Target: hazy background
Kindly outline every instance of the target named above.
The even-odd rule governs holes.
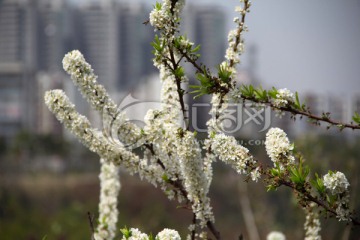
[[[75,101],[79,111],[88,116],[92,122],[100,122],[100,117],[92,112],[77,92],[69,78],[62,69],[61,60],[64,54],[73,49],[80,49],[100,77],[99,81],[106,85],[111,92],[118,100],[130,93],[141,100],[158,98],[159,86],[158,72],[151,65],[150,43],[154,34],[151,26],[142,24],[146,19],[154,1],[119,1],[130,5],[121,5],[115,12],[115,19],[111,8],[101,9],[98,1],[74,0],[69,2],[75,6],[58,7],[55,0],[0,0],[0,229],[1,239],[39,240],[46,236],[50,240],[69,240],[90,239],[90,229],[87,217],[87,211],[97,216],[99,195],[99,158],[85,148],[61,126],[44,105],[43,96],[46,89],[61,88]],[[299,91],[302,97],[316,114],[331,111],[335,119],[349,122],[354,111],[360,111],[360,0],[339,1],[331,0],[256,0],[245,20],[250,30],[244,34],[245,50],[239,69],[239,83],[260,84],[267,89],[273,86]],[[274,230],[284,231],[288,239],[303,239],[304,213],[297,206],[291,191],[284,189],[268,193],[264,184],[245,183],[243,178],[221,163],[216,163],[211,196],[218,227],[221,231],[224,239],[237,239],[241,232],[248,240],[250,235],[245,223],[244,209],[252,211],[259,239],[264,239],[268,232]],[[321,175],[331,169],[344,172],[348,177],[351,187],[351,204],[354,209],[360,210],[359,192],[360,146],[359,132],[347,130],[340,132],[336,130],[326,131],[324,126],[316,128],[304,120],[293,122],[288,115],[278,120],[272,116],[270,125],[284,128],[312,168]],[[122,187],[119,198],[120,217],[118,227],[138,227],[147,232],[157,232],[165,227],[178,229],[184,237],[192,217],[187,210],[177,209],[177,204],[166,199],[161,191],[121,171]],[[186,2],[196,7],[187,9],[184,18],[185,24],[195,42],[202,44],[203,59],[213,67],[221,61],[226,48],[227,31],[234,27],[232,20],[237,14],[232,10],[239,2],[235,0],[199,0]],[[271,164],[264,150],[264,132],[257,133],[264,126],[244,125],[237,139],[246,147],[265,165]],[[322,238],[328,240],[346,239],[359,240],[359,230],[330,219],[322,218]],[[208,116],[206,109],[199,118],[203,123]],[[137,2],[143,2],[147,5],[132,6]]]
[[[356,0],[342,1],[331,0],[303,1],[274,0],[276,1],[259,0],[253,2],[250,13],[247,17],[247,23],[250,31],[244,35],[247,44],[254,44],[258,50],[258,56],[257,73],[263,82],[271,86],[285,87],[302,92],[314,91],[324,93],[351,94],[360,90],[360,1]],[[213,2],[225,7],[230,14],[234,15],[232,9],[239,1],[209,1],[199,0],[198,3],[204,3]],[[247,54],[245,53],[243,59],[245,67],[247,64]]]
[[[251,12],[247,16],[247,24],[250,32],[244,34],[246,46],[255,45],[257,49],[257,59],[256,72],[264,84],[271,86],[286,87],[294,91],[307,92],[335,93],[339,95],[356,93],[360,93],[360,0],[339,1],[335,0],[298,1],[290,0],[258,0],[252,2]],[[237,14],[232,10],[240,1],[232,0],[203,0],[189,1],[187,3],[208,5],[213,4],[226,9],[229,21],[226,28],[230,29],[234,26],[231,21]],[[244,68],[248,63],[248,56],[246,52],[242,58]],[[137,2],[147,2],[153,4],[157,1],[149,1],[133,0]]]

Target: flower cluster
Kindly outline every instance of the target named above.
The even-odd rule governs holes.
[[[193,210],[202,227],[206,226],[207,221],[214,221],[212,210],[210,204],[210,200],[207,195],[208,193],[208,183],[212,179],[207,179],[203,172],[203,168],[201,153],[201,149],[198,142],[196,140],[193,133],[187,131],[183,133],[183,136],[179,136],[177,153],[178,155],[182,174],[184,178],[184,185],[186,190],[188,194],[188,198],[192,203]]]
[[[266,239],[269,240],[286,240],[286,238],[284,234],[280,232],[276,231],[273,231],[268,234]]]
[[[63,59],[63,67],[66,72],[70,74],[72,80],[84,97],[94,109],[100,112],[103,116],[104,126],[109,125],[105,128],[105,132],[114,131],[116,132],[108,134],[111,138],[115,136],[115,140],[119,140],[129,147],[141,141],[141,131],[136,125],[127,120],[124,113],[118,111],[117,106],[110,98],[103,85],[97,83],[97,77],[94,72],[89,63],[87,63],[83,55],[77,50],[73,50],[65,55]]]
[[[91,127],[90,123],[86,117],[81,115],[76,111],[74,106],[62,90],[52,90],[45,93],[45,102],[48,107],[54,114],[60,122],[62,122],[67,129],[71,132],[86,146],[93,152],[97,153],[100,157],[117,165],[124,166],[129,172],[131,174],[139,173],[141,177],[144,177],[152,183],[161,182],[161,174],[157,173],[156,169],[152,168],[148,168],[148,166],[144,165],[137,155],[127,150],[121,145],[113,143],[103,135],[103,133]]]
[[[231,61],[235,63],[239,63],[240,61],[240,59],[239,54],[243,53],[244,49],[244,42],[240,42],[237,46],[235,46],[236,42],[236,38],[238,35],[239,30],[237,29],[233,29],[235,30],[231,30],[228,35],[228,39],[229,45],[226,51],[226,53],[225,58],[229,61]],[[238,25],[241,26],[241,23]]]
[[[234,65],[239,63],[240,61],[240,55],[243,53],[244,49],[244,42],[241,36],[242,33],[247,30],[247,28],[244,23],[244,21],[240,20],[241,19],[237,17],[233,19],[235,20],[233,21],[238,25],[236,29],[230,31],[228,35],[228,41],[229,45],[226,51],[226,53],[225,57],[227,60],[231,69],[232,74],[232,78],[236,73],[236,70],[234,66]],[[246,0],[247,1],[239,1],[244,3],[244,7],[238,6],[234,10],[239,13],[242,17],[242,19],[244,19],[246,14],[249,10],[250,5],[251,7],[251,2]]]
[[[71,78],[79,89],[82,94],[88,101],[93,108],[101,112],[107,110],[110,115],[114,116],[117,112],[116,105],[109,97],[104,87],[97,83],[97,77],[94,72],[89,63],[86,62],[84,57],[77,49],[66,54],[63,59],[63,67],[66,72],[70,74]]]
[[[285,88],[283,89],[281,89],[277,90],[276,98],[272,100],[274,101],[273,102],[274,106],[280,108],[280,107],[284,107],[294,102],[295,98],[294,94],[287,89]]]
[[[218,133],[222,132],[223,127],[222,120],[222,115],[226,112],[228,105],[228,97],[227,95],[223,96],[219,94],[213,94],[211,101],[211,108],[209,113],[211,117],[207,122],[206,124],[208,128],[208,132],[211,133]]]
[[[117,229],[116,225],[118,217],[117,203],[117,199],[118,193],[120,189],[120,183],[119,179],[118,168],[113,163],[105,161],[104,159],[101,159],[101,172],[99,177],[100,179],[100,189],[99,217],[99,221],[96,232],[94,236],[96,240],[105,240],[114,239]]]
[[[174,181],[178,180],[182,181],[183,179],[181,174],[180,165],[178,160],[175,156],[177,155],[176,151],[177,147],[177,135],[176,130],[180,127],[170,122],[167,122],[162,120],[164,112],[157,110],[149,110],[145,118],[146,125],[144,128],[144,133],[146,137],[147,141],[152,143],[153,153],[146,154],[152,157],[149,157],[149,161],[156,165],[160,159],[161,163],[164,167],[164,171],[163,174],[165,174],[167,179]],[[184,196],[179,192],[173,192],[179,190],[173,189],[169,189],[164,186],[163,185],[163,189],[169,199],[173,199],[176,194],[179,202],[181,202],[184,200]]]
[[[305,240],[321,240],[321,236],[320,233],[321,229],[321,225],[319,217],[319,213],[316,210],[316,205],[315,203],[311,203],[305,208],[306,214],[306,221],[304,225],[305,233]]]
[[[335,203],[337,207],[336,210],[337,218],[341,221],[350,221],[349,200],[349,193],[348,188],[350,185],[346,177],[343,173],[339,172],[333,172],[329,171],[329,173],[325,175],[324,174],[323,181],[325,188],[330,191],[332,195],[336,196],[336,203]]]
[[[170,70],[163,66],[161,66],[160,69],[160,78],[162,81],[161,99],[163,110],[163,112],[166,113],[166,117],[167,115],[169,121],[177,121],[179,118],[179,114],[181,110],[180,111],[181,108],[179,104],[179,96],[177,90],[176,80],[174,75],[172,74]]]
[[[178,232],[174,230],[165,228],[165,229],[158,233],[156,238],[160,240],[181,240],[180,236]]]
[[[161,3],[157,3],[154,8],[150,14],[150,18],[149,19],[150,23],[155,29],[156,30],[165,30],[166,32],[170,32],[174,30],[174,24],[172,23],[175,23],[179,21],[180,13],[183,7],[184,7],[185,1],[183,0],[171,1],[173,0],[164,0],[162,4]]]
[[[166,20],[166,16],[164,11],[162,9],[162,5],[158,3],[150,14],[150,19],[149,17],[150,24],[156,29],[154,30],[158,29],[160,30],[162,29],[167,25],[165,21]]]
[[[328,174],[324,175],[323,179],[324,185],[327,189],[331,191],[332,194],[341,194],[345,192],[348,188],[350,184],[349,183],[345,175],[341,172],[329,172]]]
[[[252,155],[250,154],[248,149],[238,144],[235,138],[231,136],[227,136],[224,134],[216,134],[211,140],[211,147],[215,155],[219,157],[219,159],[230,165],[236,171],[241,174],[251,174],[252,181],[257,181],[260,176],[259,168],[254,166],[256,165],[256,161],[254,160]]]
[[[135,228],[131,228],[129,231],[129,236],[125,236],[125,234],[122,239],[123,240],[149,240],[149,236],[146,234],[141,232],[139,229]]]
[[[180,236],[178,232],[174,230],[165,228],[160,232],[157,234],[155,238],[151,238],[146,234],[141,232],[139,229],[135,228],[132,228],[128,230],[126,229],[124,234],[122,240],[148,240],[152,239],[161,240],[181,240]]]
[[[277,164],[282,168],[290,164],[292,164],[295,162],[295,158],[292,154],[293,146],[289,141],[286,134],[282,129],[278,128],[272,128],[267,132],[266,136],[266,140],[265,143],[266,151],[270,158],[274,163],[276,166]]]

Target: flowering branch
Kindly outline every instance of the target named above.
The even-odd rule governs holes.
[[[116,225],[118,217],[117,203],[117,199],[118,193],[120,189],[120,184],[118,171],[119,169],[112,163],[107,162],[101,158],[101,172],[99,177],[100,179],[100,196],[99,211],[100,213],[99,218],[99,222],[95,236],[95,240],[103,240],[114,239],[116,232]]]
[[[310,170],[307,166],[304,165],[301,155],[297,164],[293,153],[294,146],[289,141],[285,133],[280,128],[272,128],[267,132],[265,144],[267,153],[274,164],[274,167],[262,172],[266,177],[264,181],[268,184],[268,190],[274,190],[282,185],[290,188],[294,190],[301,206],[306,207],[308,206],[309,202],[315,203],[340,221],[346,221],[351,222],[355,225],[359,225],[359,221],[355,217],[350,214],[349,207],[349,193],[348,188],[350,184],[343,173],[339,172],[334,173],[330,171],[320,179],[317,173],[315,180],[310,180],[309,174]]]
[[[137,174],[154,185],[159,185],[169,199],[175,199],[193,213],[192,223],[189,227],[188,239],[208,239],[207,232],[211,233],[215,239],[220,240],[222,236],[215,226],[215,219],[210,202],[209,191],[213,176],[212,163],[218,159],[229,165],[237,172],[256,182],[263,176],[269,191],[283,186],[293,189],[307,215],[305,226],[306,238],[319,239],[320,221],[315,208],[320,207],[341,221],[351,222],[355,225],[360,225],[349,209],[349,184],[344,174],[330,171],[321,178],[315,173],[316,178],[311,180],[309,176],[310,170],[304,163],[303,158],[294,156],[294,147],[281,129],[271,128],[266,135],[266,150],[274,166],[266,169],[251,155],[248,149],[238,143],[233,136],[226,135],[223,122],[229,102],[251,101],[256,104],[269,105],[280,113],[287,111],[295,115],[307,116],[317,122],[322,121],[343,128],[360,129],[360,116],[355,115],[353,119],[359,126],[332,121],[327,113],[321,117],[314,116],[299,100],[297,93],[295,95],[286,89],[273,89],[268,91],[245,85],[237,89],[233,80],[244,47],[242,33],[246,31],[245,18],[251,5],[249,0],[239,0],[244,4],[235,8],[242,17],[233,19],[237,26],[228,36],[229,44],[224,61],[218,66],[217,76],[213,76],[208,68],[201,63],[197,63],[199,46],[195,46],[186,37],[179,34],[180,15],[185,0],[166,0],[156,4],[150,15],[149,22],[159,33],[152,44],[154,51],[154,66],[159,68],[161,83],[161,109],[149,109],[144,119],[145,125],[142,129],[128,120],[125,113],[119,109],[109,96],[103,86],[97,83],[97,76],[79,51],[75,50],[65,55],[63,62],[63,66],[90,105],[102,115],[105,128],[101,131],[92,127],[88,119],[78,113],[73,105],[62,90],[52,90],[45,93],[45,103],[58,119],[69,130],[92,151],[101,157],[101,192],[99,208],[99,224],[94,235],[96,240],[113,240],[116,234],[115,229],[118,213],[116,208],[118,192],[120,188],[118,166],[122,166],[131,174]],[[196,95],[212,94],[211,109],[209,113],[212,117],[207,123],[207,136],[204,147],[200,146],[196,133],[189,131],[184,100],[184,90],[181,84],[189,82],[181,65],[182,61],[188,61],[195,67],[201,86],[194,86]],[[152,235],[148,235],[135,228],[124,228],[122,240],[153,240]],[[165,229],[156,235],[156,240],[180,240],[179,234],[175,230]],[[268,236],[284,238],[281,233],[273,233]],[[140,148],[135,153],[134,148]],[[183,122],[187,124],[185,128]]]
[[[238,103],[242,100],[245,101],[249,101],[257,104],[269,106],[279,112],[287,112],[291,113],[294,117],[297,115],[304,116],[311,120],[315,125],[320,125],[320,122],[324,122],[329,124],[328,129],[332,126],[335,126],[342,130],[346,128],[353,129],[353,130],[360,129],[360,117],[358,120],[356,112],[353,117],[353,119],[356,124],[352,123],[345,123],[331,119],[330,113],[323,113],[322,116],[318,116],[311,113],[310,109],[304,104],[301,104],[297,92],[294,94],[290,92],[286,89],[279,89],[263,90],[261,87],[257,89],[250,85],[242,85],[239,89],[235,90],[232,94],[234,101]]]

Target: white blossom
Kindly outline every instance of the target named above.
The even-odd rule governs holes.
[[[124,235],[122,239],[123,240],[149,240],[149,236],[146,234],[141,232],[139,229],[135,228],[131,228],[130,231],[131,232],[131,236],[128,238],[127,239]]]
[[[345,175],[341,172],[331,172],[331,171],[323,177],[324,186],[334,195],[337,197],[336,202],[337,206],[336,211],[337,216],[336,216],[339,220],[340,221],[350,221],[349,198],[349,193],[348,188],[350,185]]]
[[[274,164],[278,164],[281,166],[285,165],[292,164],[294,163],[295,159],[292,154],[293,146],[289,141],[286,134],[282,129],[278,128],[272,128],[267,132],[266,136],[266,140],[265,143],[266,151],[270,158],[274,163]]]
[[[244,42],[241,36],[242,32],[246,30],[248,30],[247,29],[243,22],[237,17],[233,19],[236,24],[237,24],[236,29],[231,30],[228,35],[228,39],[229,45],[226,51],[225,57],[229,64],[231,65],[229,65],[232,69],[232,76],[230,77],[234,77],[236,73],[236,70],[234,66],[239,63],[240,63],[240,56],[244,51]],[[239,13],[243,16],[245,16],[246,12],[245,7],[237,6],[236,5],[235,10],[235,11]]]
[[[207,221],[214,221],[212,210],[209,197],[207,195],[208,185],[208,181],[205,176],[203,170],[203,165],[201,155],[201,149],[198,142],[196,140],[193,133],[186,131],[182,135],[184,136],[179,136],[177,143],[178,147],[177,152],[180,164],[181,173],[184,179],[184,186],[187,192],[187,197],[192,203],[192,207],[193,211],[196,215],[196,217],[200,222],[201,226],[205,226]]]
[[[176,80],[174,75],[172,74],[170,70],[163,66],[161,66],[160,69],[160,78],[162,81],[161,97],[163,116],[167,116],[167,120],[172,121],[178,121],[180,112],[181,112],[181,108],[179,102],[179,96],[177,90]]]
[[[120,182],[119,178],[118,169],[113,163],[101,159],[101,172],[99,176],[100,182],[100,192],[99,215],[99,221],[96,232],[94,236],[96,240],[110,240],[114,239],[117,230],[116,225],[118,217],[117,201],[118,193],[120,189]]]
[[[174,230],[165,228],[165,229],[158,233],[156,237],[156,239],[161,240],[181,240],[181,238],[178,232]]]
[[[273,104],[276,106],[274,107],[278,107],[278,108],[287,106],[289,104],[293,103],[295,99],[294,94],[287,89],[285,88],[283,89],[281,89],[277,90],[276,98],[274,99],[273,100]]]
[[[321,240],[321,236],[320,233],[321,229],[321,225],[319,217],[319,213],[316,210],[316,204],[314,203],[310,203],[310,205],[305,208],[306,214],[306,221],[304,225],[305,233],[305,240]]]
[[[221,96],[221,95],[216,93],[212,95],[211,104],[211,108],[209,112],[211,118],[207,121],[206,125],[208,126],[208,132],[211,133],[211,132],[218,133],[222,132],[223,126],[222,122],[223,118],[223,116],[226,112],[226,110],[228,106],[228,96],[226,95],[222,97]]]
[[[248,149],[244,147],[237,143],[236,139],[232,136],[228,136],[224,134],[216,134],[211,140],[211,148],[216,156],[218,156],[220,160],[230,165],[236,171],[241,174],[247,174],[253,169],[248,169],[249,166],[254,166],[256,163],[251,154],[250,154]],[[260,169],[255,169],[251,176],[256,181],[260,176],[258,170]]]
[[[156,4],[154,8],[150,14],[150,23],[155,29],[159,30],[163,30],[168,33],[175,31],[174,24],[172,23],[176,23],[180,17],[180,13],[184,6],[185,2],[184,0],[178,0],[173,8],[172,7],[172,1],[170,0],[163,0],[161,6],[161,8],[156,6]]]
[[[349,183],[345,175],[341,172],[329,172],[328,174],[324,175],[323,179],[324,185],[327,189],[331,191],[332,194],[340,194],[345,192],[348,188],[350,184]]]
[[[250,175],[252,180],[256,182],[260,179],[261,176],[260,169],[259,167],[256,167],[255,170],[251,171]]]
[[[286,238],[284,234],[280,232],[276,231],[273,231],[268,234],[266,239],[269,240],[286,240]]]
[[[110,134],[113,138],[118,139],[126,145],[131,146],[138,145],[137,143],[141,142],[141,131],[136,125],[127,120],[124,112],[119,112],[116,105],[109,96],[103,85],[97,83],[97,77],[94,72],[89,63],[87,63],[83,55],[77,50],[73,50],[65,55],[63,59],[63,67],[66,72],[70,74],[72,80],[84,97],[95,110],[99,111],[102,115],[104,123],[105,131],[110,132],[114,132],[116,133]]]
[[[145,162],[141,161],[137,155],[125,149],[122,145],[116,144],[110,141],[101,132],[96,129],[92,128],[90,123],[86,117],[81,115],[76,111],[74,106],[70,101],[62,90],[53,90],[45,92],[45,102],[48,107],[54,114],[60,122],[62,122],[67,129],[71,132],[87,147],[93,152],[97,153],[100,157],[117,165],[122,165],[128,170],[130,174],[139,173],[140,177],[145,177],[150,182],[154,184],[157,182],[162,182],[161,178],[162,174],[159,167],[147,166]]]
[[[337,214],[336,218],[340,221],[351,221],[350,215],[349,204],[349,192],[345,192],[344,196],[342,196],[338,199],[337,203],[336,214]]]
[[[155,8],[151,11],[149,20],[151,25],[157,29],[163,29],[167,24],[165,12],[160,9]]]
[[[66,72],[70,74],[71,78],[82,94],[88,101],[93,108],[101,112],[107,110],[111,115],[115,115],[117,111],[116,104],[110,99],[108,94],[105,89],[102,85],[97,83],[97,77],[94,72],[89,63],[87,63],[83,55],[77,50],[73,50],[65,55],[63,59],[63,67]]]

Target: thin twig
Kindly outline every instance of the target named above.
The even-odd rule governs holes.
[[[213,223],[214,222],[208,221],[207,224],[208,229],[209,229],[216,239],[217,240],[221,240],[221,236],[220,233],[215,227]]]
[[[94,216],[89,212],[87,212],[89,222],[91,233],[91,240],[95,240],[94,236],[95,232],[94,221]]]
[[[304,116],[315,121],[328,123],[333,126],[337,126],[341,129],[347,128],[355,130],[356,129],[360,129],[360,125],[357,125],[345,123],[338,121],[333,120],[328,117],[318,116],[313,114],[308,111],[304,111],[297,109],[294,108],[290,106],[286,107],[278,107],[269,101],[261,101],[253,97],[248,97],[241,95],[240,98],[247,100],[252,102],[265,104],[269,106],[274,109],[277,109],[283,111],[292,113],[293,115],[297,115]]]
[[[307,200],[315,203],[319,206],[323,207],[326,211],[334,215],[335,217],[338,214],[323,201],[313,196],[307,191],[302,191],[299,189],[291,182],[282,179],[277,182],[281,185],[282,185],[286,186],[303,195],[304,196],[304,200]],[[357,226],[360,225],[360,221],[353,217],[350,217],[351,222],[355,225]]]
[[[239,27],[236,35],[235,42],[233,49],[234,52],[236,52],[239,44],[240,44],[242,40],[241,39],[241,33],[244,31],[245,27],[245,21],[246,13],[249,9],[250,6],[249,1],[250,0],[245,0],[244,3],[244,8],[242,13],[241,14],[241,22],[239,23]],[[232,67],[233,67],[235,63],[232,58],[229,63],[229,66]]]
[[[191,231],[191,240],[195,240],[195,236],[196,230],[195,228]],[[193,215],[192,223],[195,227],[196,224],[196,215],[194,212]]]

